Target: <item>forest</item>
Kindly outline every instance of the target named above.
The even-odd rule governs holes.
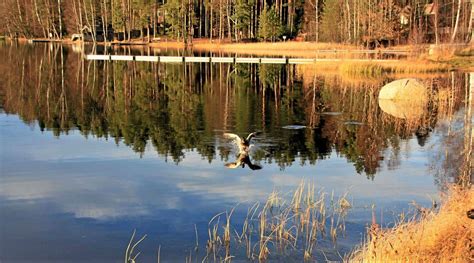
[[[359,45],[371,45],[375,43],[380,46],[404,44],[443,43],[466,43],[472,41],[472,28],[474,9],[473,1],[466,0],[279,0],[273,1],[259,0],[96,0],[5,0],[0,2],[0,35],[16,38],[45,38],[64,39],[76,34],[85,34],[92,42],[113,41],[128,41],[139,39],[149,42],[153,41],[172,40],[189,43],[195,38],[232,42],[281,41],[287,40],[343,43]]]

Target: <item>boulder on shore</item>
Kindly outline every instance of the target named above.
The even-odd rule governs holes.
[[[428,95],[426,88],[422,83],[415,79],[411,78],[406,78],[404,79],[396,80],[389,83],[382,87],[379,94],[379,99],[400,100],[404,100],[427,101]]]
[[[409,119],[413,119],[421,116],[426,108],[426,106],[428,99],[428,93],[426,88],[422,83],[415,79],[409,78],[396,80],[385,85],[381,90],[379,94],[379,107],[386,113],[398,118]]]

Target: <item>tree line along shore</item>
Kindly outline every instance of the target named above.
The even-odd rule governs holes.
[[[186,1],[170,0],[75,0],[68,1],[57,0],[5,0],[0,3],[0,13],[4,19],[0,23],[0,35],[8,36],[12,38],[37,38],[48,39],[81,38],[85,41],[99,42],[116,41],[134,42],[140,39],[145,42],[162,42],[165,38],[188,45],[196,38],[212,41],[238,42],[242,43],[266,41],[274,42],[286,40],[340,43],[372,48],[411,44],[459,44],[472,43],[473,36],[472,29],[474,10],[472,1],[460,0],[455,1],[437,0],[431,3],[424,0],[375,0],[371,1],[351,0],[278,0],[274,1],[260,0],[190,0]]]

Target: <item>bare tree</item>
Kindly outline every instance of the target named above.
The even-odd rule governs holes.
[[[459,19],[461,10],[462,0],[458,0],[458,2],[456,18],[454,27],[451,39],[451,43],[453,43],[456,37],[457,31],[458,31]]]
[[[57,0],[58,6],[58,12],[59,28],[59,38],[62,39],[63,35],[62,36],[63,31],[62,22],[62,15],[61,0]]]
[[[39,12],[37,0],[34,0],[34,4],[35,12],[37,19],[43,33],[43,37],[46,38],[47,38],[46,30],[45,29],[40,15]]]

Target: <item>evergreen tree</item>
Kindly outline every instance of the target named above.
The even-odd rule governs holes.
[[[168,28],[168,32],[167,33],[172,35],[179,39],[179,38],[183,37],[184,33],[183,29],[184,23],[184,10],[183,10],[181,1],[177,0],[170,0],[164,5],[165,11],[166,21],[169,26]]]
[[[251,10],[251,5],[245,0],[237,0],[235,5],[235,9],[234,13],[233,18],[235,24],[236,32],[236,39],[242,38],[243,33],[244,35],[244,30],[249,28],[248,27],[250,26]]]
[[[120,0],[112,0],[112,25],[115,30],[115,31],[119,32],[121,31],[125,32],[125,17],[123,14],[123,10],[122,1]]]
[[[144,29],[148,29],[151,18],[151,17],[153,10],[152,5],[153,1],[151,0],[135,0],[134,3],[134,7],[133,9],[135,13],[136,19],[138,23],[138,28],[141,32],[141,36],[143,37],[144,33]],[[149,30],[147,30],[147,35],[149,32]]]
[[[324,10],[322,15],[321,30],[321,36],[323,41],[334,42],[340,42],[342,39],[340,32],[341,32],[342,11],[343,11],[339,0],[324,0]]]
[[[282,36],[281,35],[283,31],[281,23],[279,18],[274,9],[275,8],[267,8],[262,11],[262,12],[259,17],[259,26],[258,35],[265,40],[271,39],[271,41],[274,41],[276,37]]]

